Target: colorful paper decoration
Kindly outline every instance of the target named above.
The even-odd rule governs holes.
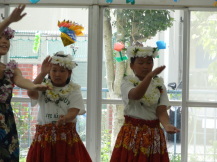
[[[84,28],[80,25],[74,22],[73,23],[70,21],[65,21],[65,20],[61,22],[59,20],[58,23],[59,29],[61,32],[61,38],[64,45],[65,46],[75,43],[77,39],[77,36],[81,36],[85,35],[83,33]]]
[[[33,53],[38,53],[39,48],[40,46],[40,42],[41,36],[40,32],[37,32],[35,35],[33,46]]]
[[[29,0],[30,2],[34,4],[40,1],[41,0]]]
[[[126,0],[126,3],[131,3],[132,5],[135,4],[135,0]]]
[[[118,42],[114,44],[114,50],[118,51],[120,56],[121,57],[115,57],[115,59],[117,62],[121,62],[128,59],[128,57],[126,56],[122,56],[122,52],[121,52],[125,47],[123,43],[122,42]]]
[[[217,4],[217,0],[215,0],[215,3],[214,1],[213,6],[215,6],[216,8]]]
[[[156,43],[159,51],[159,49],[166,49],[166,43],[163,41],[157,41]]]
[[[107,3],[112,3],[114,1],[112,0],[106,0]]]

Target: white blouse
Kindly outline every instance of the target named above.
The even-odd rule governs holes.
[[[130,116],[136,118],[147,120],[153,120],[157,119],[156,112],[157,107],[161,105],[165,105],[168,108],[170,108],[170,105],[169,100],[167,94],[166,88],[164,84],[161,84],[162,90],[162,92],[158,89],[154,83],[155,82],[153,78],[145,94],[150,100],[155,101],[154,103],[146,101],[146,102],[139,100],[130,100],[128,97],[129,91],[135,87],[134,83],[132,81],[131,82],[129,78],[135,77],[135,81],[139,79],[135,76],[126,76],[122,81],[121,87],[122,99],[125,107],[124,110],[124,115]],[[154,97],[158,97],[154,99],[153,100]],[[156,90],[157,88],[157,92]]]
[[[80,110],[79,113],[79,115],[86,113],[84,104],[80,89],[78,89],[76,90],[71,91],[69,95],[60,101],[59,100],[58,106],[56,103],[48,101],[45,96],[42,92],[39,92],[39,96],[38,100],[34,100],[32,103],[32,106],[36,105],[38,103],[40,107],[39,110],[38,114],[38,118],[37,120],[39,125],[41,125],[51,123],[58,121],[59,117],[68,113],[68,109],[72,108],[76,108]],[[55,87],[55,89],[62,88],[60,87]],[[73,122],[76,122],[76,119],[74,119]]]

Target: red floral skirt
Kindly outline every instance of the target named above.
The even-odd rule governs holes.
[[[32,143],[29,150],[27,157],[27,162],[92,162],[92,161],[87,151],[76,130],[76,124],[74,123],[67,123],[69,124],[63,125],[58,127],[54,124],[36,125],[36,133]]]
[[[159,120],[154,120],[146,121],[148,120],[137,119],[127,116],[125,116],[125,122],[120,131],[117,137],[117,138],[112,155],[110,162],[169,162],[169,160],[166,143],[164,133],[160,126]]]

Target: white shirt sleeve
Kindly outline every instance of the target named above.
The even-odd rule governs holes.
[[[163,92],[161,94],[160,101],[158,105],[158,106],[163,105],[167,106],[168,110],[171,106],[168,98],[167,91],[165,85],[163,85],[162,88],[163,88]]]
[[[79,113],[79,115],[81,115],[85,113],[85,111],[86,113],[85,108],[82,96],[80,89],[78,90],[72,92],[74,93],[70,94],[69,98],[70,96],[69,100],[70,100],[69,108],[76,108],[80,110]]]
[[[125,79],[123,79],[121,85],[121,91],[122,99],[125,105],[126,105],[130,102],[129,101],[128,95],[130,90],[134,88],[135,88],[135,87],[132,82],[128,81]]]

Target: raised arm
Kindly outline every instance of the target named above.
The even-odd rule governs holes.
[[[146,76],[139,85],[132,89],[130,91],[128,95],[128,98],[134,100],[138,100],[142,98],[146,92],[153,77],[157,75],[162,72],[165,68],[165,66],[161,66],[159,67],[158,67],[154,70],[146,75]]]
[[[25,9],[25,5],[19,5],[19,6],[15,8],[12,12],[9,17],[5,18],[0,24],[0,35],[4,30],[5,28],[11,24],[11,23],[16,22],[22,19],[26,14],[27,13],[23,13],[22,15],[23,10]]]
[[[48,58],[47,56],[43,62],[42,61],[41,71],[38,75],[33,82],[35,84],[41,84],[46,75],[49,73],[51,65],[50,62],[51,60],[49,55]],[[34,90],[28,90],[27,92],[28,96],[32,99],[38,99],[38,92]]]

